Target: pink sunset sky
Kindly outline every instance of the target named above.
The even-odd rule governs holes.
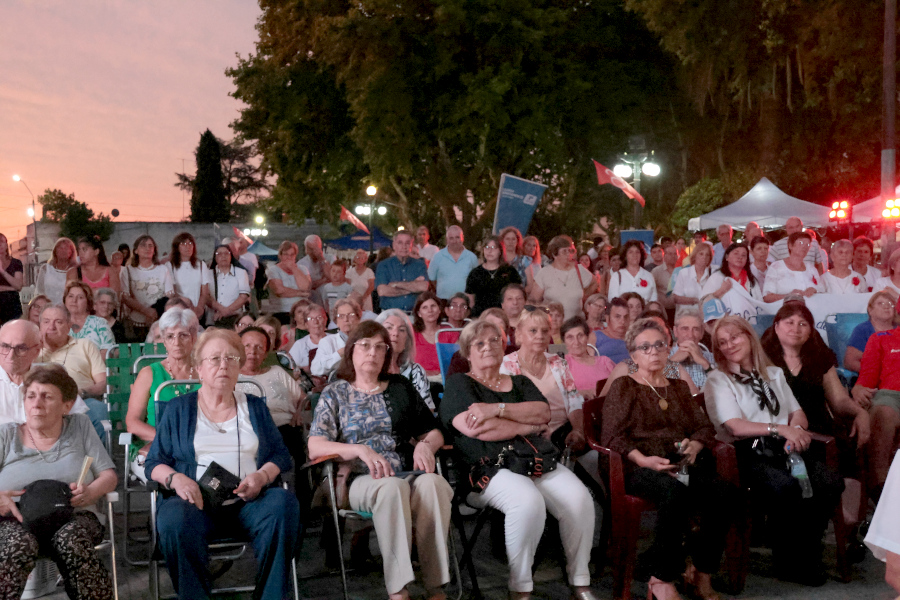
[[[11,179],[17,173],[37,197],[47,188],[58,188],[84,202],[96,212],[120,211],[119,221],[178,221],[189,213],[188,201],[174,185],[183,163],[188,174],[194,171],[194,152],[201,133],[207,128],[224,140],[233,137],[228,124],[236,118],[241,104],[227,94],[234,88],[224,69],[237,64],[236,52],[245,57],[254,50],[259,5],[249,0],[208,0],[135,2],[122,0],[37,1],[11,0],[0,6],[0,146],[0,231],[12,240],[24,237],[31,197],[24,185]]]

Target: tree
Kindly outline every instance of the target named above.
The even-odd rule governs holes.
[[[628,135],[648,129],[653,111],[667,115],[671,65],[637,18],[624,12],[617,1],[453,0],[432,4],[416,0],[374,3],[263,0],[256,52],[228,71],[236,86],[234,96],[247,104],[233,127],[241,139],[254,140],[264,158],[264,168],[278,177],[270,203],[296,220],[312,215],[333,222],[340,203],[355,203],[368,183],[376,184],[400,222],[408,226],[424,215],[431,226],[460,223],[467,233],[484,230],[492,222],[499,178],[503,172],[549,184],[537,218],[559,214],[560,207],[576,200],[589,210],[576,216],[579,225],[606,212],[623,213],[631,207],[626,199],[612,196],[606,208],[587,201],[598,196],[590,157],[605,161],[624,148]],[[648,134],[663,139],[670,129],[665,118]]]
[[[191,222],[228,222],[230,218],[230,207],[225,191],[225,186],[222,169],[222,163],[221,144],[208,128],[201,136],[195,155],[196,159],[197,170],[193,185],[191,200]]]
[[[226,142],[219,138],[215,138],[220,147],[222,172],[225,196],[231,211],[232,219],[239,220],[247,214],[256,210],[262,199],[262,193],[268,191],[269,187],[259,166],[253,164],[252,160],[257,154],[253,144],[245,145],[237,138]],[[175,186],[194,196],[196,176],[183,173],[176,173],[177,181]]]
[[[42,206],[42,213],[41,222],[54,222],[60,225],[59,237],[66,237],[75,240],[81,237],[98,237],[103,241],[107,241],[113,233],[114,227],[110,217],[101,213],[96,218],[93,211],[84,203],[76,200],[74,194],[67,194],[57,189],[47,189],[43,194],[38,196],[37,200]]]

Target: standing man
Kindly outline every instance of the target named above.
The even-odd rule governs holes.
[[[803,225],[801,220],[796,217],[791,217],[786,221],[785,228],[787,235],[773,244],[770,248],[769,257],[769,263],[779,260],[783,260],[788,257],[788,238],[791,234],[803,231]],[[820,244],[814,239],[810,242],[810,248],[804,260],[804,262],[816,268],[820,274],[824,271],[824,267],[821,262]]]
[[[750,244],[755,237],[762,237],[763,233],[761,229],[757,223],[753,221],[746,224],[742,241],[748,245]]]
[[[437,252],[431,260],[428,266],[428,278],[436,284],[436,295],[444,300],[450,300],[454,294],[464,292],[468,275],[471,270],[478,266],[478,259],[476,255],[464,247],[464,237],[462,229],[454,224],[446,230],[447,247]]]
[[[676,306],[673,298],[671,294],[667,292],[677,262],[678,252],[674,244],[671,244],[665,248],[663,255],[663,262],[652,270],[651,273],[655,280],[658,293],[658,302],[666,309],[668,323],[672,324],[674,320]]]
[[[650,254],[651,260],[644,265],[644,269],[651,273],[654,268],[662,264],[664,251],[662,245],[658,243],[651,245]]]
[[[247,252],[250,244],[245,237],[239,237],[235,238],[226,238],[222,241],[231,249],[232,254],[245,269],[248,273],[248,281],[251,289],[249,311],[255,317],[259,315],[259,306],[257,294],[254,283],[257,271],[259,267],[259,259],[255,254]]]
[[[412,233],[402,230],[395,234],[392,244],[394,255],[378,264],[376,275],[376,287],[380,301],[381,311],[393,308],[411,312],[419,294],[427,290],[429,285],[426,266],[423,258],[415,259],[410,257],[410,251],[413,241]]]
[[[713,268],[717,268],[721,267],[725,250],[731,245],[733,236],[733,230],[731,226],[726,224],[723,224],[718,226],[716,230],[719,241],[713,246],[713,259],[711,264]]]
[[[422,225],[417,229],[416,236],[417,245],[416,246],[420,257],[426,261],[426,264],[430,263],[439,250],[436,246],[429,243],[430,237],[430,231],[426,226]],[[449,240],[447,242],[449,246]]]
[[[310,299],[319,304],[324,306],[319,289],[324,285],[330,281],[329,274],[329,268],[336,258],[330,255],[326,256],[323,252],[323,245],[320,237],[314,234],[306,237],[304,241],[305,256],[297,261],[297,265],[306,271],[310,278],[311,282],[311,294]]]

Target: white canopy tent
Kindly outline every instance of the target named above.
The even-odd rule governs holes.
[[[882,211],[886,208],[880,194],[878,196],[857,204],[853,207],[852,220],[855,223],[864,223],[883,220]],[[900,194],[900,186],[896,186],[895,193]]]
[[[754,221],[765,229],[781,228],[789,217],[799,217],[806,227],[822,227],[828,225],[829,208],[795,198],[783,192],[764,176],[756,185],[737,201],[711,212],[689,220],[688,229],[693,231],[713,229],[722,224],[730,225],[736,229],[743,230],[749,222]]]

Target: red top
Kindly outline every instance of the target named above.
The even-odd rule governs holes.
[[[436,345],[428,342],[420,332],[414,332],[414,339],[416,350],[416,358],[415,362],[419,364],[428,373],[435,373],[440,371],[436,347]]]
[[[879,332],[869,337],[861,362],[861,368],[857,382],[860,386],[900,391],[900,328],[887,331]]]

